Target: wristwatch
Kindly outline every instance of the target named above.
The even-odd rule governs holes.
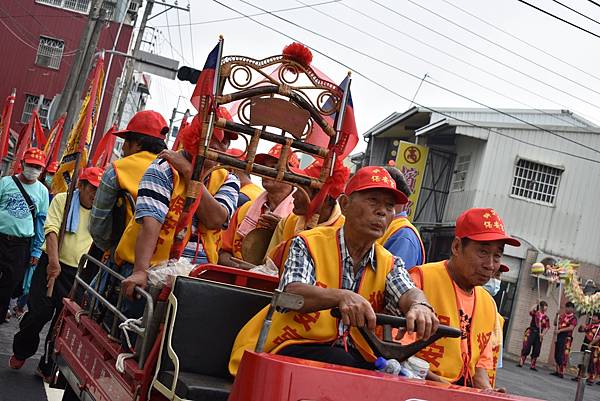
[[[431,310],[431,312],[435,314],[435,310],[434,310],[433,306],[426,302],[422,301],[420,302],[416,302],[412,303],[409,309],[410,310],[413,306],[417,305],[421,305],[426,307]]]

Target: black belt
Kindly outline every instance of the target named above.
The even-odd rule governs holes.
[[[7,240],[17,242],[21,242],[26,243],[30,241],[33,237],[21,237],[13,236],[1,233],[0,234],[0,239],[5,240]]]

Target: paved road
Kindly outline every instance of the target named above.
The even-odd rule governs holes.
[[[571,377],[562,379],[556,377],[549,374],[551,370],[541,368],[536,372],[529,369],[528,365],[522,368],[516,367],[515,361],[505,360],[503,368],[498,371],[498,386],[506,388],[509,393],[536,398],[549,401],[570,401],[574,400],[577,383],[571,381]],[[584,401],[600,401],[600,385],[595,385],[591,386],[586,386],[584,397]]]
[[[33,374],[41,353],[41,345],[37,355],[28,360],[22,370],[16,371],[8,369],[7,362],[12,350],[12,338],[17,328],[17,321],[13,318],[9,324],[0,324],[0,401],[57,401],[61,399],[61,391],[45,388],[41,379]],[[568,379],[560,379],[550,375],[550,370],[542,368],[537,372],[531,371],[528,367],[518,368],[513,361],[505,360],[504,368],[500,369],[498,375],[498,385],[507,389],[509,393],[536,398],[549,401],[573,401],[575,395],[576,383]],[[586,386],[584,401],[600,401],[600,385]]]

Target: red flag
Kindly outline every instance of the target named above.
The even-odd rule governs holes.
[[[12,93],[6,100],[2,114],[0,124],[0,160],[4,158],[8,154],[10,133],[10,127],[12,112],[15,100],[16,94],[14,88]]]
[[[192,104],[203,117],[208,110],[209,110],[212,105],[213,88],[216,70],[218,67],[220,50],[222,41],[220,41],[209,54],[197,82],[190,100]]]
[[[93,157],[91,162],[91,166],[103,168],[110,163],[111,157],[116,141],[116,136],[112,134],[116,129],[116,125],[112,125],[109,129],[103,136],[97,146],[96,151]]]
[[[63,113],[60,117],[54,124],[49,133],[44,151],[46,155],[47,159],[47,165],[57,161],[59,148],[60,148],[60,143],[62,139],[64,128],[64,124],[66,117],[66,113]]]
[[[15,155],[10,174],[17,174],[21,172],[21,162],[24,153],[28,148],[32,147],[32,139],[34,136],[39,147],[44,147],[46,140],[37,110],[34,109],[29,120],[28,124],[24,127],[20,133],[15,152]]]
[[[181,136],[180,135],[183,129],[189,125],[188,121],[187,120],[189,116],[189,110],[186,110],[186,112],[183,117],[179,128],[177,134],[176,138],[173,144],[171,149],[176,151],[179,150],[180,144],[180,140]]]
[[[92,125],[95,125],[99,116],[94,116],[96,109],[97,97],[101,88],[101,83],[103,79],[104,71],[104,61],[102,57],[99,57],[94,67],[92,74],[92,81],[90,89],[90,97],[88,106],[80,137],[79,138],[79,152],[83,152],[86,142],[89,140],[88,136],[92,129]]]

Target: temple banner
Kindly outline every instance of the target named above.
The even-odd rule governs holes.
[[[428,148],[424,146],[411,143],[410,142],[400,141],[396,161],[396,166],[403,174],[412,192],[409,197],[409,201],[405,208],[409,220],[412,221],[416,212],[416,208],[425,172],[428,155]]]

